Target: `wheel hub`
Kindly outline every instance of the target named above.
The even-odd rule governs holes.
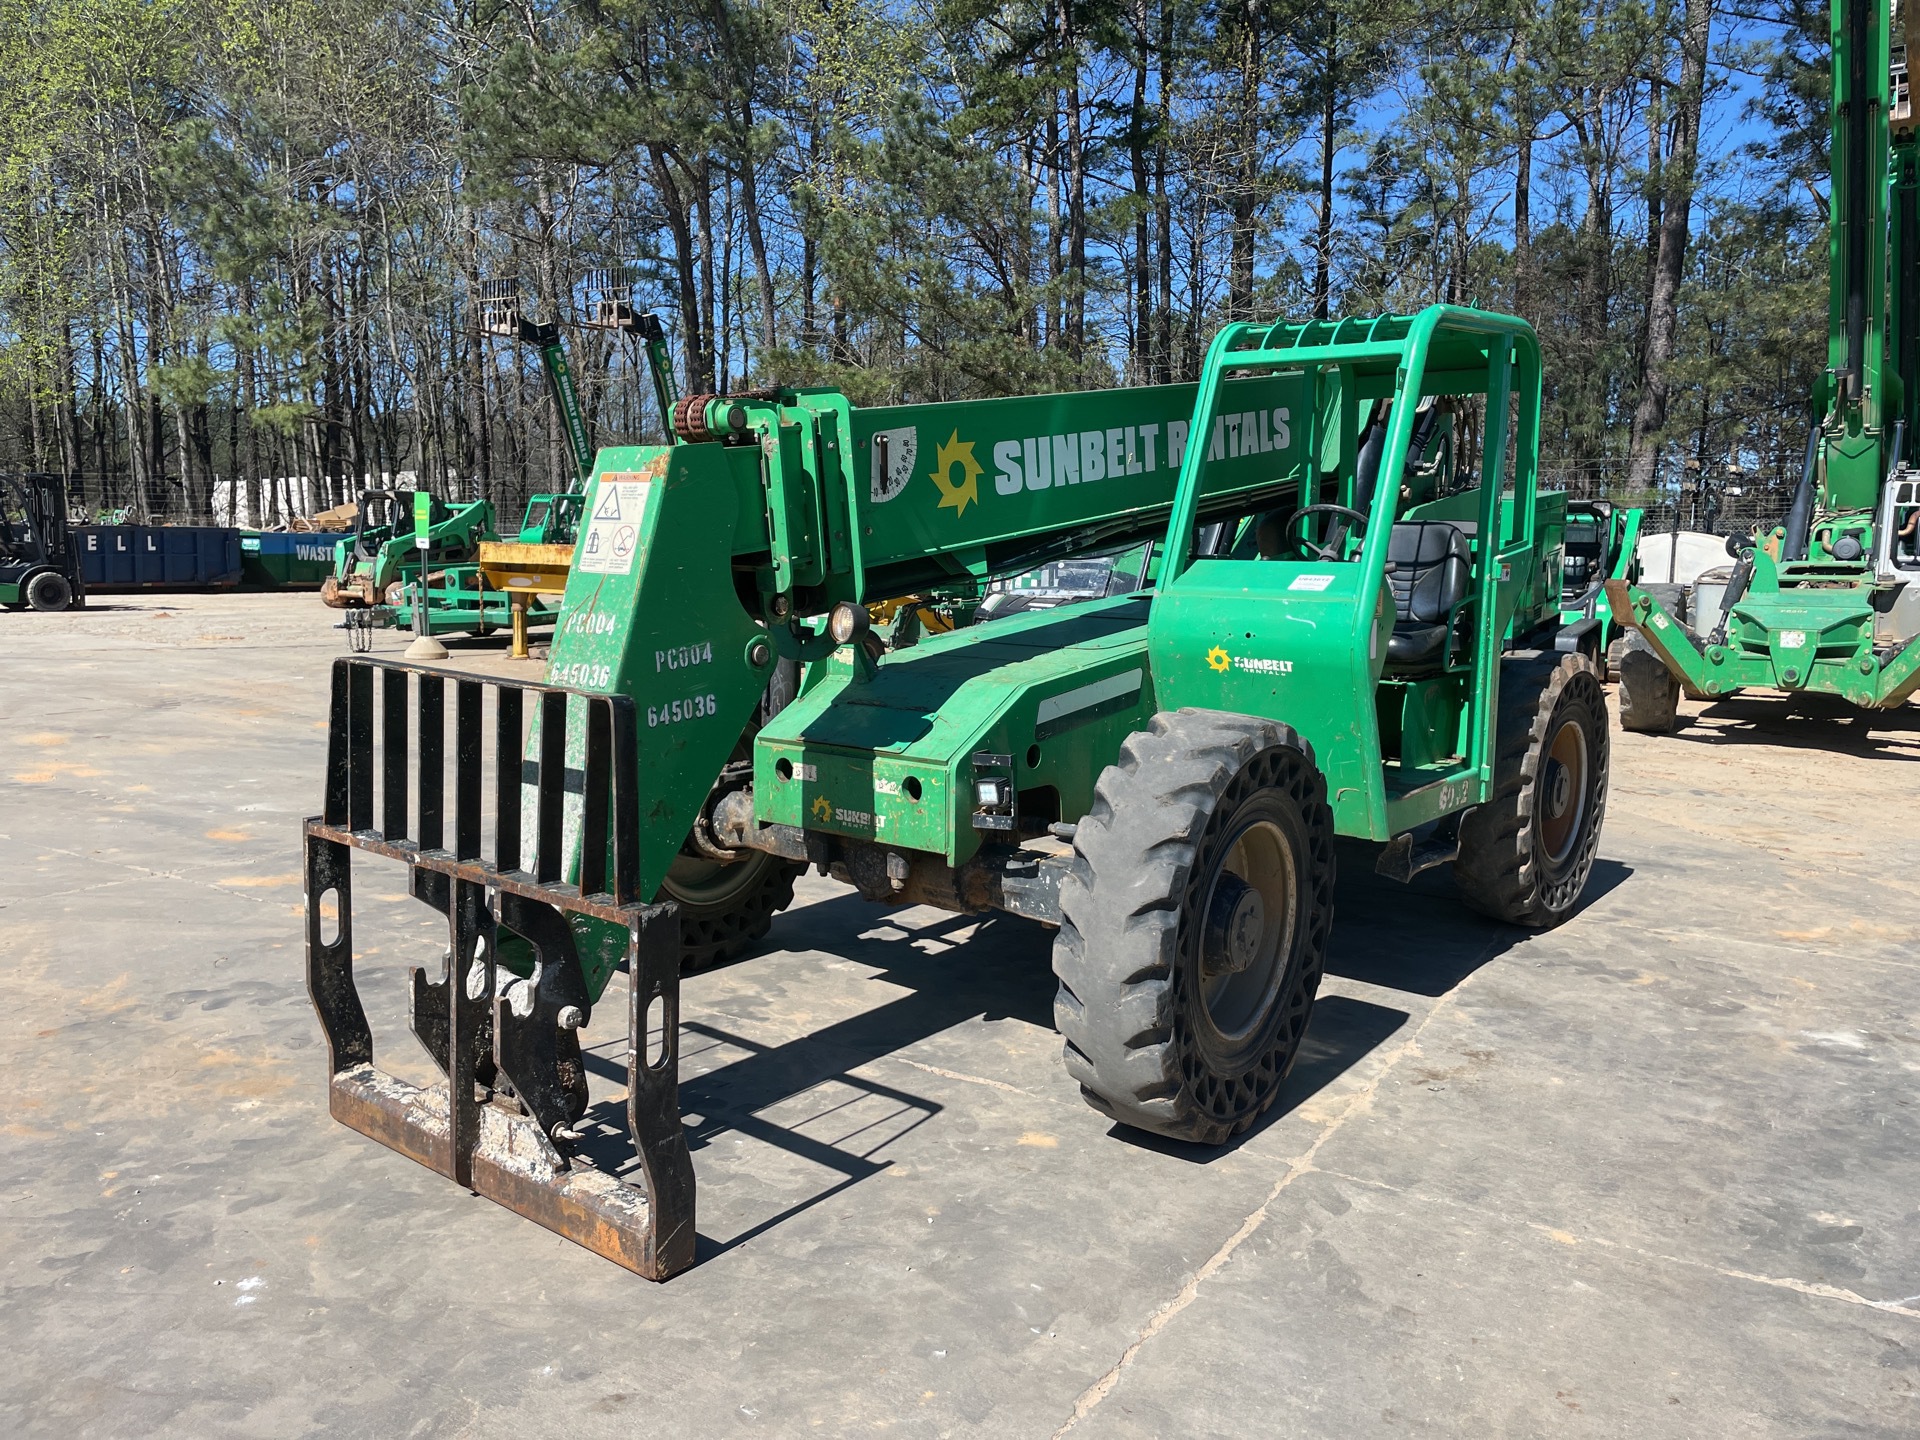
[[[1244,972],[1259,955],[1266,925],[1266,908],[1259,891],[1236,875],[1224,872],[1217,882],[1209,912],[1202,957],[1202,971],[1210,977]]]
[[[1571,795],[1571,773],[1569,767],[1556,760],[1549,760],[1546,780],[1547,810],[1549,817],[1557,819],[1565,814]]]
[[[1560,725],[1547,748],[1538,782],[1538,834],[1550,863],[1557,865],[1567,861],[1576,849],[1586,819],[1590,761],[1585,733],[1577,721],[1569,719]]]

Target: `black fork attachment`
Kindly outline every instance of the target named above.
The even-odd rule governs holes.
[[[638,738],[630,699],[472,678],[394,662],[348,656],[333,665],[325,813],[304,823],[308,988],[328,1043],[333,1118],[648,1279],[663,1280],[690,1266],[695,1253],[694,1178],[678,1104],[679,916],[674,905],[645,905],[638,896]],[[371,1031],[353,976],[351,853],[358,848],[407,863],[412,894],[446,915],[450,944],[439,976],[410,972],[410,1028],[445,1074],[445,1083],[421,1088],[375,1069]],[[592,1012],[568,914],[589,915],[623,928],[629,977],[627,1118],[638,1163],[637,1186],[579,1153],[574,1125],[587,1106],[578,1030]],[[530,976],[521,977],[495,961],[502,929],[525,941],[535,956]],[[576,794],[581,821],[577,881],[567,879],[564,843],[569,792]],[[567,766],[568,706],[585,719],[584,764]],[[451,817],[447,805],[447,691],[454,698]],[[534,835],[522,837],[523,787],[533,792]],[[538,753],[528,754],[523,730],[538,709]]]

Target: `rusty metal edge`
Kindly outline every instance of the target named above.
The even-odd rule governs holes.
[[[303,824],[303,833],[507,892],[519,894],[565,910],[581,913],[625,927],[650,908],[643,903],[619,904],[603,891],[604,899],[580,894],[577,888],[562,882],[542,882],[523,871],[501,872],[479,860],[461,861],[445,850],[423,850],[411,844],[390,842],[370,833],[327,824],[322,817],[309,817]]]
[[[491,1153],[485,1143],[474,1152],[472,1173],[475,1192],[643,1278],[662,1282],[692,1264],[691,1246],[683,1257],[663,1253],[656,1241],[653,1211],[644,1194],[618,1177],[576,1161],[573,1168],[547,1179],[533,1176]]]
[[[329,1089],[329,1112],[336,1121],[450,1179],[453,1173],[451,1131],[447,1122],[445,1086],[419,1087],[380,1071],[371,1064],[359,1064],[332,1077]]]

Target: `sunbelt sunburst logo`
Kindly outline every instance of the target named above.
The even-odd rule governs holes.
[[[957,516],[965,513],[967,505],[978,503],[978,481],[983,471],[975,456],[973,441],[960,442],[956,429],[945,442],[938,447],[931,476],[941,494],[937,509],[954,508]],[[955,479],[952,473],[958,468],[959,478]]]

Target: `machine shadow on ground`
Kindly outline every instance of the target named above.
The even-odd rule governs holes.
[[[1891,710],[1865,711],[1831,695],[1772,695],[1740,696],[1711,701],[1695,715],[1683,715],[1677,728],[1664,738],[1711,746],[1755,745],[1819,751],[1868,758],[1920,760],[1920,707],[1905,705]]]
[[[680,1105],[690,1147],[697,1155],[728,1134],[769,1145],[829,1172],[830,1183],[725,1239],[701,1235],[700,1260],[728,1251],[889,1167],[879,1152],[943,1111],[938,1101],[855,1073],[874,1062],[968,1022],[1010,1020],[1049,1030],[1054,984],[1047,958],[1052,933],[1043,926],[1006,915],[941,916],[927,924],[878,908],[850,893],[803,907],[780,918],[767,946],[724,969],[754,962],[779,964],[778,951],[818,951],[872,971],[871,978],[905,990],[876,1007],[771,1045],[706,1017],[682,1019]],[[589,1113],[589,1154],[599,1139],[615,1164],[625,1138],[620,1099],[610,1095]],[[622,1041],[587,1051],[589,1073],[620,1085],[626,1080]],[[807,1130],[824,1122],[843,1133],[829,1140]]]
[[[1328,950],[1327,973],[1360,982],[1434,999],[1451,992],[1481,967],[1522,944],[1537,932],[1491,920],[1470,909],[1458,896],[1447,865],[1425,872],[1406,885],[1381,876],[1373,869],[1379,847],[1356,841],[1341,841],[1337,848],[1339,871],[1334,926]],[[1595,860],[1574,918],[1629,881],[1632,868],[1603,856]]]
[[[1005,913],[971,916],[883,909],[849,892],[802,905],[779,918],[767,943],[732,965],[704,973],[724,982],[729,973],[811,952],[853,965],[889,987],[881,1003],[790,1038],[770,1040],[749,1021],[728,1021],[714,1011],[761,1007],[689,980],[698,1002],[687,1006],[681,1024],[681,1106],[688,1142],[696,1157],[730,1137],[768,1146],[826,1175],[803,1196],[768,1213],[742,1215],[732,1234],[700,1236],[700,1260],[723,1254],[889,1168],[885,1149],[942,1113],[938,1100],[857,1072],[959,1026],[1010,1020],[1052,1038],[1052,929]],[[1460,903],[1444,866],[1401,885],[1374,872],[1378,846],[1342,840],[1334,926],[1326,963],[1327,976],[1432,1000],[1451,992],[1483,966],[1528,940],[1533,932],[1488,921]],[[1203,1166],[1230,1155],[1341,1079],[1401,1033],[1416,1010],[1324,990],[1279,1103],[1249,1130],[1224,1147],[1201,1147],[1111,1125],[1112,1139]],[[633,1165],[624,1112],[624,1036],[589,1046],[584,1058],[595,1083],[594,1103],[580,1126],[583,1150],[597,1163],[617,1170]],[[1632,877],[1629,866],[1598,859],[1581,909],[1605,897]],[[1064,1097],[1074,1093],[1063,1069],[1051,1072]],[[1010,1078],[986,1073],[978,1079],[1018,1090]],[[807,974],[793,984],[818,983],[822,977]]]
[[[728,1237],[702,1236],[702,1258],[723,1253],[889,1167],[883,1149],[942,1113],[939,1101],[856,1073],[959,1025],[1006,1020],[1050,1032],[1055,984],[1050,965],[1052,929],[1007,915],[965,916],[885,911],[848,892],[783,915],[771,937],[779,950],[822,953],[858,966],[896,990],[883,1004],[772,1044],[708,1016],[683,1019],[681,1103],[690,1146],[699,1153],[729,1135],[772,1146],[828,1172],[829,1183]],[[1487,963],[1529,938],[1528,931],[1487,921],[1460,904],[1443,869],[1405,886],[1374,874],[1375,847],[1342,842],[1335,927],[1329,949],[1328,975],[1430,999],[1446,994]],[[1407,1026],[1412,1011],[1347,994],[1323,993],[1279,1105],[1225,1148],[1192,1146],[1113,1125],[1112,1138],[1203,1165],[1228,1155],[1338,1081]],[[616,1043],[587,1053],[588,1068],[603,1081],[624,1082],[624,1059]],[[1633,872],[1615,861],[1597,861],[1586,904],[1622,885]],[[592,1133],[614,1141],[623,1129],[616,1096],[596,1104]],[[779,962],[772,945],[736,964]],[[821,1122],[845,1133],[823,1140]]]
[[[1326,961],[1326,975],[1433,1000],[1450,993],[1483,966],[1527,941],[1533,932],[1488,920],[1459,901],[1445,866],[1405,884],[1382,877],[1374,869],[1379,846],[1342,839],[1336,849],[1339,872],[1333,925]],[[1116,1125],[1109,1133],[1122,1141],[1204,1165],[1230,1154],[1318,1094],[1392,1039],[1411,1017],[1409,1012],[1356,997],[1322,992],[1285,1089],[1273,1110],[1224,1147],[1203,1147],[1147,1135]],[[1633,870],[1615,861],[1597,859],[1580,905],[1582,911],[1625,882]]]

